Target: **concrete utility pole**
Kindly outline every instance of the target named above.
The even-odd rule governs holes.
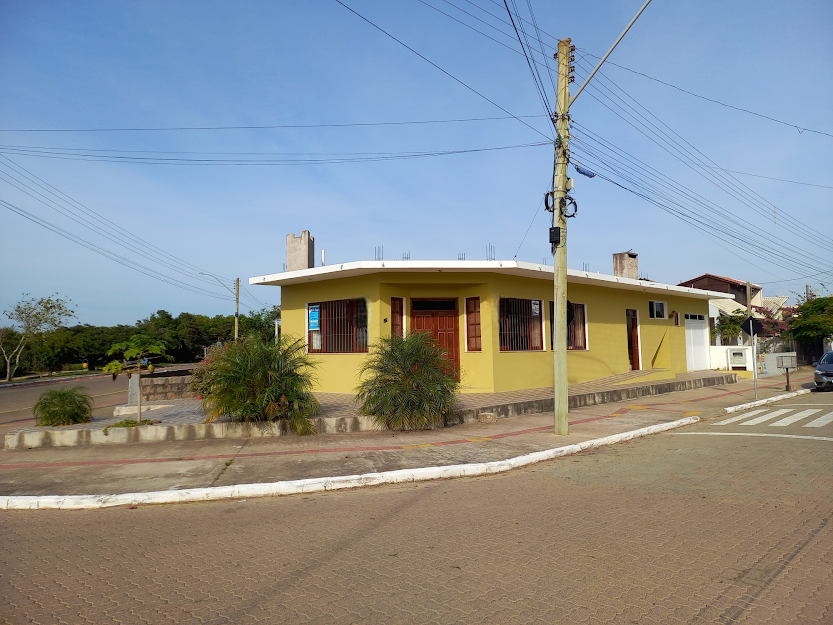
[[[571,53],[574,49],[569,38],[559,41],[557,57],[556,130],[557,136],[555,146],[555,164],[553,182],[553,223],[550,233],[550,241],[553,247],[554,289],[553,331],[554,385],[554,432],[558,435],[568,435],[568,386],[566,350],[567,322],[567,167],[569,160],[569,90]]]
[[[553,357],[554,361],[554,432],[558,435],[568,435],[567,313],[567,194],[568,188],[567,166],[569,162],[569,113],[570,107],[651,1],[647,0],[571,99],[569,92],[569,83],[574,80],[571,74],[574,68],[570,64],[575,47],[571,45],[571,39],[559,40],[556,58],[557,63],[556,112],[554,122],[556,127],[555,158],[552,199],[553,222],[550,231],[550,240],[553,249],[554,263]]]
[[[235,314],[234,337],[235,341],[238,340],[239,328],[239,301],[240,279],[236,277],[235,284]]]

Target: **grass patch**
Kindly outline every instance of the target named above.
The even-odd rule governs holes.
[[[142,425],[149,425],[161,423],[161,421],[159,420],[142,419],[140,424],[136,419],[125,419],[121,421],[107,426],[102,429],[105,436],[109,435],[109,428],[118,428],[125,427],[123,428],[135,427]]]

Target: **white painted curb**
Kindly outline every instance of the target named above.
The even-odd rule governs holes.
[[[790,398],[805,394],[810,393],[812,389],[803,389],[801,390],[776,396],[760,400],[724,408],[726,413],[730,413],[768,404]]]
[[[660,424],[571,445],[531,453],[505,460],[480,463],[408,469],[358,475],[316,478],[288,481],[138,493],[107,495],[33,496],[0,496],[0,510],[62,509],[66,510],[100,508],[131,505],[163,504],[274,496],[318,492],[384,484],[405,483],[459,477],[471,477],[499,473],[547,460],[638,438],[698,422],[700,417],[692,416],[675,421]]]

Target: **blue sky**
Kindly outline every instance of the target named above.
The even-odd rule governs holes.
[[[349,0],[345,3],[511,113],[522,117],[540,133],[513,119],[451,123],[345,127],[115,132],[6,132],[15,129],[152,128],[340,124],[500,117],[506,114],[334,2],[0,2],[0,199],[109,251],[220,296],[216,298],[181,289],[126,268],[0,207],[0,241],[5,259],[0,304],[6,310],[26,292],[36,297],[57,292],[75,301],[80,323],[131,323],[159,309],[219,315],[234,310],[222,286],[199,281],[199,270],[229,279],[279,272],[285,260],[285,234],[310,229],[330,263],[373,258],[374,247],[383,244],[386,258],[439,259],[482,259],[490,242],[499,258],[541,262],[548,254],[548,214],[538,208],[552,176],[552,147],[547,145],[399,160],[297,165],[214,165],[108,162],[92,157],[53,158],[70,154],[189,159],[320,159],[324,155],[451,151],[524,145],[544,141],[549,131],[525,58],[431,8],[439,9],[518,50],[505,23],[506,11],[492,0]],[[671,184],[702,196],[690,214],[706,224],[723,224],[722,242],[608,181],[575,176],[579,217],[570,221],[568,266],[612,273],[612,252],[637,250],[642,274],[672,284],[708,272],[761,283],[767,296],[802,291],[807,282],[824,295],[833,289],[833,189],[734,174],[724,191],[704,169],[678,161],[666,136],[653,142],[618,116],[641,105],[709,159],[729,170],[833,187],[833,137],[803,131],[699,99],[611,64],[574,103],[574,157],[596,171],[610,143],[641,161],[641,178],[606,177],[633,188],[653,167]],[[698,94],[800,126],[833,134],[833,4],[823,1],[770,2],[677,2],[654,0],[609,60]],[[637,0],[569,4],[532,1],[538,25],[553,37],[571,37],[578,48],[577,85],[601,56],[642,4]],[[73,221],[11,184],[34,186],[19,167],[149,244],[113,241]],[[279,303],[278,288],[250,287],[243,306]],[[733,237],[746,236],[746,251]]]

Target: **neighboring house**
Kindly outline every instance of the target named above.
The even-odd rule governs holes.
[[[328,392],[353,392],[370,346],[381,336],[419,331],[431,332],[461,371],[462,392],[493,392],[547,387],[553,384],[552,326],[553,266],[513,261],[378,261],[343,263],[250,278],[250,284],[281,286],[282,332],[302,338],[318,362],[317,390]],[[583,382],[633,370],[658,370],[656,377],[671,377],[678,373],[709,368],[708,300],[722,294],[626,277],[568,270],[568,298],[574,306],[574,318],[567,331],[569,383]],[[303,250],[287,264],[297,268],[297,258],[313,258]]]
[[[709,302],[710,354],[711,367],[717,369],[741,370],[752,371],[753,365],[751,338],[744,332],[735,339],[722,339],[714,334],[714,330],[721,315],[730,317],[740,314],[745,315],[749,309],[747,305],[747,288],[750,295],[751,316],[762,321],[765,317],[764,310],[768,311],[776,319],[783,318],[783,307],[788,300],[787,296],[764,297],[761,286],[731,278],[709,274],[704,274],[696,278],[683,282],[679,286],[707,289],[724,293],[727,297],[713,299]]]
[[[732,299],[745,309],[747,306],[747,283],[745,282],[726,277],[719,276],[707,273],[691,280],[681,282],[679,286],[701,289],[720,292],[728,295],[727,299]],[[751,300],[751,306],[763,306],[762,287],[754,284],[750,284]]]

